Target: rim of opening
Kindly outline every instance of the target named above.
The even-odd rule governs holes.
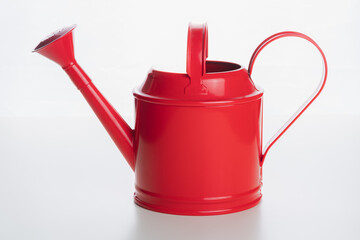
[[[242,65],[232,62],[223,61],[211,60],[207,60],[206,63],[206,73],[204,74],[209,74],[226,73],[230,73],[239,71],[243,69]],[[157,68],[152,66],[151,71],[159,73],[170,74],[178,74],[183,75],[183,74],[187,75],[187,73],[185,72],[172,72],[170,71],[157,69]]]
[[[32,52],[36,52],[42,49],[60,39],[72,31],[77,25],[75,24],[68,26],[57,30],[50,34],[46,37],[40,41],[40,42],[35,48]]]

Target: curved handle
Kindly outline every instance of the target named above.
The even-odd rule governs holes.
[[[187,64],[186,69],[190,80],[189,85],[185,88],[185,92],[194,94],[197,93],[202,93],[207,90],[201,83],[201,78],[206,72],[206,59],[208,55],[208,41],[207,24],[203,24],[199,25],[190,23],[188,29],[187,52]]]
[[[251,76],[253,65],[257,57],[264,47],[270,43],[278,39],[286,37],[297,37],[302,38],[308,41],[314,45],[318,50],[322,56],[323,64],[323,72],[321,80],[317,88],[312,94],[305,102],[291,117],[277,132],[267,143],[261,157],[260,161],[260,165],[262,165],[267,154],[269,150],[273,145],[284,133],[300,116],[318,96],[323,89],[326,82],[328,69],[327,62],[324,54],[321,48],[317,44],[316,42],[306,35],[298,32],[292,32],[289,31],[285,32],[281,32],[273,35],[264,40],[256,49],[253,54],[249,63],[249,67],[248,68],[249,72],[249,76]]]

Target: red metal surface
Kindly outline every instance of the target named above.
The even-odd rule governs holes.
[[[78,64],[74,57],[72,30],[77,26],[73,25],[74,26],[67,27],[55,32],[43,40],[33,51],[36,52],[50,59],[60,65],[69,76],[75,85],[81,92],[109,134],[133,170],[135,165],[135,155],[133,149],[133,131],[105,98],[98,90],[91,81],[91,80]]]
[[[262,154],[262,90],[254,85],[246,69],[235,63],[206,60],[208,48],[207,25],[190,25],[188,34],[187,73],[172,73],[152,69],[143,85],[134,90],[136,113],[135,129],[132,130],[96,88],[74,59],[72,39],[73,26],[63,29],[41,42],[34,50],[56,62],[65,70],[86,99],[134,171],[136,180],[135,202],[142,207],[161,212],[186,215],[209,215],[229,213],[243,210],[256,205],[261,200],[262,170],[262,163],[268,149]],[[255,58],[263,47],[259,47],[250,64],[250,72]],[[275,138],[275,142],[298,116]],[[300,113],[313,101],[313,98]]]

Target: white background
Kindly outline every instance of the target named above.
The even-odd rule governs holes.
[[[358,152],[360,144],[359,70],[360,60],[360,2],[355,0],[331,1],[304,0],[300,1],[131,1],[49,1],[1,0],[0,8],[0,239],[202,239],[319,239],[360,238],[360,188],[360,166]],[[185,72],[187,23],[191,22],[207,22],[209,27],[209,59],[232,61],[247,65],[253,51],[260,42],[273,33],[286,30],[298,31],[309,35],[320,45],[326,54],[329,66],[328,82],[322,94],[298,121],[270,151],[264,167],[264,196],[259,206],[244,212],[216,217],[183,217],[156,213],[139,208],[132,203],[133,174],[81,96],[61,69],[53,63],[31,51],[43,37],[57,29],[75,23],[79,26],[74,30],[76,56],[80,64],[107,98],[132,126],[134,121],[132,89],[144,80],[149,69],[154,65]],[[254,67],[253,81],[265,89],[264,136],[266,141],[313,91],[321,78],[321,60],[314,47],[302,39],[280,39],[266,48],[260,55]]]

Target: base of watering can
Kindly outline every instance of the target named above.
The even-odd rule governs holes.
[[[260,185],[259,187],[244,194],[240,194],[231,196],[199,199],[193,199],[189,200],[185,199],[165,198],[161,197],[141,191],[137,188],[137,192],[134,193],[134,199],[136,204],[146,209],[158,212],[177,215],[203,216],[212,215],[218,215],[239,212],[254,207],[260,202],[262,195],[260,191]]]

